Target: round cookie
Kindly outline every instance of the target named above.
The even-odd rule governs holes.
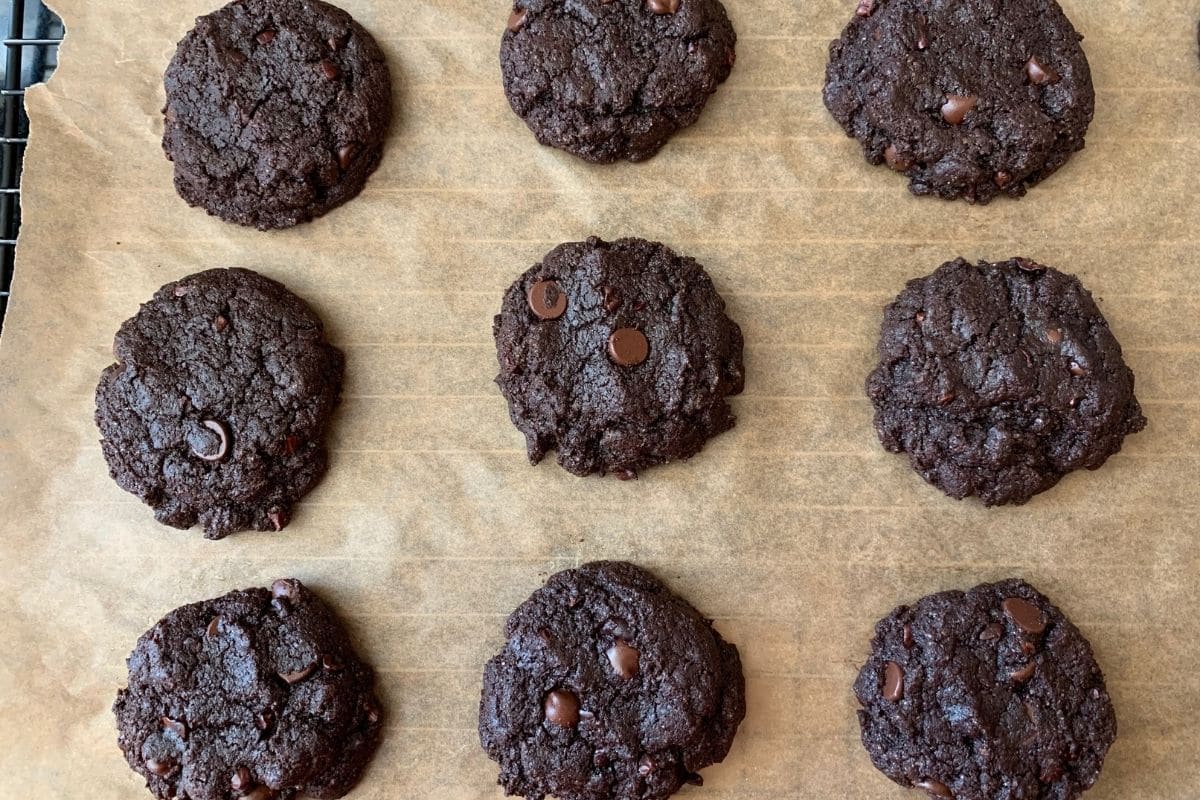
[[[371,35],[342,10],[318,0],[238,0],[200,19],[180,43],[165,75],[166,102],[163,148],[174,165],[174,182],[180,197],[224,220],[261,229],[286,228],[322,215],[357,195],[379,163],[391,116],[391,81],[384,55]]]
[[[644,570],[625,562],[596,562],[555,574],[508,618],[506,628],[507,644],[485,667],[479,722],[480,741],[490,757],[501,765],[499,782],[507,793],[539,799],[549,794],[561,800],[663,800],[686,783],[701,783],[697,770],[725,758],[745,711],[744,681],[737,649],[723,639],[696,610]]]
[[[559,148],[592,162],[641,161],[652,157],[674,132],[695,122],[711,94],[727,78],[734,63],[736,36],[720,0],[516,0],[502,39],[500,58],[505,92],[513,111],[523,119],[541,144]]]
[[[326,799],[344,796],[359,779],[378,744],[382,730],[380,706],[374,694],[372,668],[359,659],[339,621],[317,596],[296,580],[278,580],[268,589],[248,589],[179,608],[169,613],[139,639],[128,660],[128,687],[119,691],[113,710],[117,719],[119,745],[132,769],[146,779],[148,788],[159,800],[292,800],[301,796]]]
[[[725,397],[743,390],[742,339],[740,328],[724,314],[725,305],[702,266],[658,243],[626,238],[611,243],[592,238],[556,247],[509,288],[493,325],[501,371],[496,381],[509,404],[510,417],[525,436],[530,462],[537,464],[549,449],[557,449],[557,462],[575,475],[612,472],[624,479],[635,477],[639,469],[696,454],[708,438],[731,428],[735,419]]]
[[[824,92],[825,105],[848,134],[859,141],[870,164],[884,163],[909,177],[912,193],[986,203],[999,193],[1017,197],[1066,163],[1071,154],[1081,149],[1095,106],[1089,66],[1077,32],[1055,0],[1011,0],[999,8],[994,0],[860,0],[857,12],[838,41],[832,42]]]
[[[1125,435],[1142,430],[1146,423],[1134,394],[1134,375],[1123,361],[1121,349],[1091,296],[1075,277],[1021,258],[995,264],[972,265],[961,259],[946,263],[929,276],[911,281],[885,312],[879,345],[880,363],[867,379],[867,392],[875,408],[875,429],[883,445],[891,452],[906,452],[917,473],[952,497],[978,496],[986,505],[1021,503],[1056,484],[1066,474],[1079,468],[1096,469],[1121,448]]]
[[[103,437],[101,443],[112,476],[120,486],[153,507],[158,521],[180,529],[202,523],[208,538],[217,539],[241,529],[280,530],[290,521],[292,504],[312,489],[326,471],[327,457],[322,435],[340,395],[344,357],[325,341],[322,323],[310,307],[279,283],[246,269],[211,269],[163,286],[118,332],[113,345],[117,362],[103,372],[96,393],[96,422]]]
[[[1013,579],[960,591],[949,591],[924,597],[911,606],[900,606],[876,625],[871,654],[854,684],[863,744],[877,768],[898,784],[921,789],[937,800],[996,800],[1003,797],[1030,800],[1072,800],[1094,784],[1117,731],[1114,711],[1090,645],[1076,627],[1042,595],[1022,580]]]

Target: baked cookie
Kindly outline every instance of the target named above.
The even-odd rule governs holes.
[[[485,667],[479,722],[480,741],[489,756],[501,765],[499,782],[507,792],[539,800],[549,794],[560,800],[663,800],[686,783],[702,783],[697,771],[724,758],[745,713],[744,684],[737,648],[723,640],[702,615],[644,570],[626,562],[596,562],[555,574],[507,619],[507,645]]]
[[[735,34],[720,0],[516,0],[502,39],[500,58],[505,92],[514,111],[525,121],[540,143],[559,148],[592,162],[641,161],[652,157],[674,132],[695,122],[711,94],[727,78],[735,60]]]
[[[166,103],[163,148],[174,165],[174,183],[181,198],[225,220],[262,229],[286,228],[320,216],[357,195],[379,163],[391,118],[391,78],[382,52],[371,35],[342,10],[318,0],[238,0],[200,19],[184,38],[165,74]]]
[[[292,504],[310,491],[326,471],[327,453],[322,440],[326,424],[339,399],[343,370],[343,354],[325,341],[322,322],[306,303],[275,281],[246,269],[211,269],[163,286],[117,333],[113,347],[117,362],[103,372],[96,393],[96,419],[110,473],[119,485],[153,507],[159,522],[182,529],[201,523],[214,540],[241,529],[280,530],[290,521]]]
[[[501,371],[496,381],[509,404],[511,419],[525,436],[530,461],[536,465],[549,449],[556,449],[558,463],[575,475],[612,472],[624,479],[633,478],[641,468],[695,455],[709,438],[731,428],[735,419],[725,397],[743,390],[742,339],[740,328],[725,315],[725,305],[702,266],[660,244],[637,239],[622,239],[611,243],[592,238],[556,247],[509,288],[493,325]]]
[[[1072,800],[1094,784],[1117,731],[1114,711],[1090,645],[1076,627],[1040,593],[1022,580],[1013,579],[960,591],[949,591],[924,597],[911,606],[901,606],[877,624],[871,654],[855,682],[863,744],[877,768],[898,784],[921,789],[937,800]]]
[[[1016,198],[1063,165],[1074,152],[1084,147],[1084,137],[1093,115],[1094,93],[1087,59],[1079,43],[1082,39],[1055,0],[1009,0],[1000,7],[995,0],[860,0],[858,10],[838,41],[831,43],[824,98],[826,106],[848,134],[859,141],[870,164],[883,163],[908,176],[912,193],[985,203],[1001,192]]]
[[[1079,468],[1096,469],[1121,448],[1125,435],[1142,430],[1146,423],[1134,393],[1134,375],[1123,361],[1121,349],[1089,293],[1074,276],[1019,258],[995,264],[980,262],[976,267],[960,259],[945,264],[929,276],[911,281],[885,312],[879,345],[880,363],[867,379],[867,392],[875,408],[875,429],[883,445],[891,452],[908,453],[913,469],[952,498],[976,495],[987,505],[1021,503],[1056,484],[1066,474]]]
[[[339,621],[317,596],[296,580],[278,580],[271,587],[242,590],[173,610],[140,638],[128,660],[128,687],[119,691],[115,704],[119,744],[131,768],[146,779],[149,790],[160,800],[290,800],[303,796],[324,799],[342,797],[359,780],[379,741],[382,730],[380,706],[374,695],[374,672],[355,653]]]

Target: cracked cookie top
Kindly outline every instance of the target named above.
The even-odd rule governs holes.
[[[480,740],[488,755],[500,764],[500,783],[508,793],[539,800],[549,794],[561,800],[664,800],[686,783],[701,783],[699,770],[726,757],[745,710],[745,687],[738,653],[699,612],[647,572],[628,562],[594,562],[555,574],[507,619],[505,647],[485,667],[479,721]]]
[[[1121,348],[1090,294],[1075,277],[1023,258],[992,264],[952,260],[927,277],[912,280],[885,312],[879,344],[880,362],[867,380],[867,392],[875,407],[875,430],[887,450],[907,453],[916,472],[952,497],[978,496],[986,505],[1020,503],[1053,486],[1067,473],[1080,468],[1096,469],[1121,448],[1124,437],[1147,424],[1134,393],[1134,376],[1123,360]]]
[[[735,60],[735,34],[720,0],[516,0],[502,39],[500,57],[505,92],[512,107],[542,144],[559,148],[592,162],[641,161],[653,156],[674,132],[695,122],[711,94],[728,76]]]
[[[732,427],[735,420],[726,398],[743,390],[742,335],[739,326],[725,315],[725,304],[702,267],[695,260],[677,255],[662,244],[633,238],[608,242],[593,238],[558,246],[510,287],[493,325],[500,371],[496,381],[509,404],[511,420],[526,437],[529,459],[535,464],[553,448],[561,465],[576,475],[611,472],[622,478],[633,478],[640,469],[697,454],[707,439]]]
[[[174,164],[176,189],[188,203],[230,222],[262,229],[286,228],[321,215],[357,195],[378,164],[391,117],[391,79],[383,54],[371,35],[342,10],[317,0],[238,0],[200,19],[180,43],[165,76],[166,103],[163,148]]]
[[[357,782],[379,742],[382,729],[380,706],[374,694],[374,671],[357,656],[340,622],[318,597],[297,580],[277,580],[269,589],[255,588],[184,606],[171,612],[140,637],[128,660],[128,686],[119,692],[114,705],[120,746],[131,768],[146,779],[150,792],[162,800],[291,800],[298,797],[338,798]]]
[[[120,486],[153,507],[159,522],[183,529],[201,523],[210,539],[241,530],[280,530],[290,521],[292,505],[319,481],[328,464],[323,432],[340,394],[344,360],[341,352],[326,342],[322,323],[309,306],[277,282],[245,269],[212,269],[167,284],[118,330],[114,343],[116,362],[103,372],[96,393],[96,419],[110,473]]]

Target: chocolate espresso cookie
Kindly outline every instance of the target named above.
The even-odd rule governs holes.
[[[373,693],[374,671],[357,657],[339,621],[317,597],[297,580],[278,580],[269,588],[238,591],[173,610],[140,638],[128,661],[128,687],[119,691],[115,706],[120,746],[131,768],[146,779],[149,790],[160,800],[292,800],[301,796],[326,799],[344,796],[360,778],[379,741],[382,730],[380,706]]]
[[[908,0],[860,0],[857,13],[840,38],[831,45],[824,97],[826,106],[848,134],[859,141],[870,164],[884,163],[909,177],[912,193],[985,203],[1001,192],[1015,198],[1062,166],[1081,147],[1095,108],[1089,65],[1080,44],[1081,37],[1054,0]]]
[[[996,800],[1003,797],[1030,800],[1073,800],[1094,784],[1117,731],[1113,707],[1089,643],[1072,623],[1042,595],[1022,580],[1009,580],[964,591],[949,591],[924,597],[911,606],[901,606],[877,624],[871,654],[855,682],[863,744],[877,768],[898,784],[921,789],[937,800]]]
[[[537,464],[549,449],[557,449],[558,463],[575,475],[612,472],[625,479],[635,477],[639,469],[695,455],[709,438],[732,427],[735,419],[725,398],[743,389],[741,329],[725,315],[725,304],[701,266],[660,244],[633,238],[611,243],[595,238],[558,246],[510,287],[493,325],[501,371],[496,381],[509,404],[510,417],[526,438],[530,462]]]
[[[322,323],[309,306],[277,282],[245,269],[212,269],[166,285],[119,329],[113,346],[117,363],[104,370],[96,392],[96,422],[103,437],[101,445],[113,479],[152,507],[159,522],[183,529],[202,523],[208,538],[217,539],[241,529],[280,530],[289,522],[293,503],[312,489],[326,471],[327,453],[322,440],[326,424],[340,396],[344,356],[325,341]]]
[[[1066,474],[1079,468],[1096,469],[1121,448],[1124,436],[1141,430],[1147,424],[1134,394],[1134,375],[1123,361],[1121,349],[1091,296],[1075,277],[1020,258],[996,264],[972,265],[961,259],[945,264],[929,276],[911,281],[885,312],[879,345],[880,363],[867,380],[867,392],[875,407],[875,430],[888,451],[907,453],[916,472],[954,498],[977,495],[986,505],[1021,503],[1056,484]]]
[[[561,800],[663,800],[686,783],[701,783],[697,770],[724,759],[745,712],[744,683],[737,649],[723,640],[706,619],[647,572],[625,562],[594,562],[554,575],[507,619],[507,645],[485,667],[479,722],[480,741],[489,756],[501,765],[500,783],[508,793],[539,800],[549,794]]]
[[[727,78],[735,60],[735,34],[720,0],[516,0],[503,36],[500,56],[505,92],[514,111],[524,120],[541,144],[559,148],[592,162],[641,161],[653,156],[674,132],[695,122],[711,94]]]
[[[165,76],[166,103],[163,148],[174,165],[176,190],[187,202],[225,220],[262,229],[286,228],[322,215],[357,195],[378,165],[391,118],[391,80],[384,56],[374,39],[344,11],[318,0],[238,0],[200,19],[180,43]]]

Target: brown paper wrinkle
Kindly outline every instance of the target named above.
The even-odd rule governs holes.
[[[737,65],[699,120],[649,162],[598,167],[538,145],[503,97],[496,54],[508,9],[467,0],[421,0],[398,9],[377,0],[340,0],[382,42],[396,81],[397,119],[380,168],[359,198],[308,226],[267,234],[226,225],[177,199],[161,146],[162,74],[178,40],[214,0],[56,0],[69,32],[54,79],[26,97],[32,121],[13,303],[0,345],[0,589],[8,602],[0,621],[0,797],[148,797],[119,754],[110,707],[135,638],[174,606],[289,575],[306,581],[340,610],[364,655],[376,665],[388,720],[385,742],[352,798],[499,798],[495,767],[480,751],[474,729],[482,664],[502,645],[504,617],[551,573],[596,558],[629,558],[653,570],[701,609],[743,653],[750,712],[728,758],[680,796],[714,799],[911,797],[876,772],[860,746],[851,685],[879,616],[926,593],[1020,574],[1049,594],[1092,639],[1118,712],[1120,735],[1090,800],[1191,800],[1200,781],[1199,662],[1200,530],[1200,259],[1193,168],[1200,159],[1200,77],[1194,0],[1063,4],[1085,39],[1099,97],[1087,148],[1025,198],[978,207],[909,196],[902,178],[866,162],[820,104],[827,47],[854,12],[851,0],[726,0],[739,37]],[[203,268],[247,265],[281,280],[316,306],[348,360],[346,391],[331,432],[332,469],[282,534],[242,533],[219,542],[156,525],[150,510],[109,480],[92,418],[94,388],[118,326],[163,283]],[[1076,473],[1023,507],[992,509],[946,499],[876,443],[862,383],[872,365],[882,307],[906,282],[959,255],[972,259],[1035,258],[1081,276],[1124,346],[1150,424],[1099,472]],[[747,390],[732,401],[739,423],[689,462],[649,470],[635,482],[573,478],[549,460],[531,468],[496,387],[491,321],[507,285],[555,244],[594,235],[656,238],[704,263],[746,335]]]

